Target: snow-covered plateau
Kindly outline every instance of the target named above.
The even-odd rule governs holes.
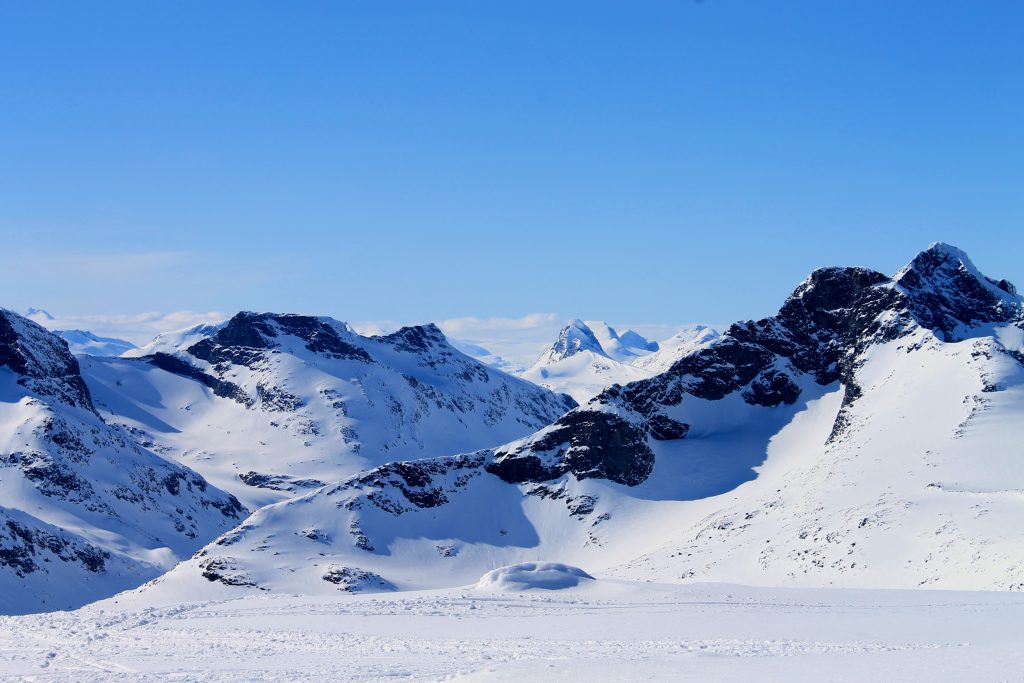
[[[600,579],[567,590],[502,593],[463,588],[402,593],[309,597],[263,594],[216,601],[190,601],[167,605],[141,605],[131,596],[92,605],[78,611],[0,618],[0,679],[29,681],[380,681],[397,680],[452,681],[686,681],[695,683],[914,681],[1017,681],[1024,670],[1024,593],[905,590],[767,589],[721,584],[671,585]]]
[[[936,242],[892,276],[859,267],[819,268],[797,286],[775,315],[717,331],[695,325],[661,344],[593,322],[572,320],[534,366],[515,378],[458,349],[433,325],[407,327],[388,335],[366,336],[331,318],[243,312],[222,323],[165,335],[119,358],[71,354],[65,341],[15,313],[0,310],[0,612],[23,615],[0,618],[0,675],[29,679],[315,680],[444,679],[489,680],[1021,680],[1024,653],[1024,302],[1010,282],[986,277],[960,249]]]

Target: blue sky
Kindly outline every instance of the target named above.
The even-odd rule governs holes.
[[[0,2],[0,236],[7,256],[0,280],[5,307],[41,306],[69,316],[256,309],[330,314],[342,319],[419,321],[466,316],[517,317],[540,312],[632,323],[723,321],[768,315],[813,267],[854,263],[893,272],[932,240],[948,241],[966,249],[984,272],[1024,283],[1024,40],[1024,2],[875,1],[533,2]]]

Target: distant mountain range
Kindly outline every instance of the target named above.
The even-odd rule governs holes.
[[[141,591],[155,599],[197,599],[249,591],[328,593],[468,585],[495,567],[540,559],[571,563],[605,575],[660,581],[708,580],[751,584],[1024,589],[1024,470],[1019,466],[1024,430],[1024,303],[1010,282],[984,276],[961,250],[937,242],[892,276],[856,266],[815,270],[770,318],[735,323],[721,332],[695,325],[660,343],[595,322],[571,321],[532,367],[517,378],[479,361],[482,350],[450,342],[435,325],[408,326],[388,335],[364,336],[328,317],[242,312],[225,322],[164,335],[120,358],[72,354],[65,339],[10,311],[0,312],[0,611],[15,612],[71,607],[153,579]]]
[[[292,500],[266,507],[149,588],[154,595],[202,593],[216,583],[227,596],[239,585],[273,591],[398,590],[467,584],[493,567],[542,558],[556,559],[608,575],[659,581],[707,580],[769,585],[963,588],[1009,590],[1022,589],[1024,470],[1018,464],[1024,429],[1024,321],[1021,299],[1009,282],[986,278],[959,249],[936,243],[892,277],[864,268],[821,268],[797,287],[774,317],[734,324],[718,338],[677,360],[660,375],[610,389],[526,438],[456,456],[393,462]],[[557,350],[595,353],[593,338],[575,324]]]

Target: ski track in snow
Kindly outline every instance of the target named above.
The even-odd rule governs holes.
[[[1024,594],[917,591],[850,591],[819,589],[758,589],[718,584],[675,586],[604,580],[587,589],[487,595],[469,589],[329,598],[276,596],[139,608],[130,593],[77,611],[0,618],[0,680],[363,681],[398,679],[431,680],[600,680],[649,679],[710,681],[757,680],[1013,680],[1024,667]]]

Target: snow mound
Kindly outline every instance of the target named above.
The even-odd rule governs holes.
[[[544,562],[526,562],[502,567],[484,574],[476,585],[476,589],[496,591],[519,591],[535,589],[557,590],[579,586],[581,580],[593,581],[594,577],[577,567],[560,563]]]

